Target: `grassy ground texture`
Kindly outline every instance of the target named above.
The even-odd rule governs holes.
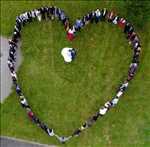
[[[52,22],[48,21],[38,22],[34,22],[26,26],[22,32],[22,51],[24,60],[18,72],[19,82],[30,104],[37,115],[60,135],[70,135],[75,128],[77,128],[102,105],[113,96],[117,87],[125,78],[127,74],[128,67],[131,61],[132,52],[124,35],[117,26],[103,22],[96,24],[89,24],[78,34],[73,42],[67,42],[64,29],[60,22],[56,20]],[[142,44],[142,53],[140,66],[134,80],[130,84],[128,90],[122,98],[117,107],[110,111],[105,117],[100,120],[91,128],[82,133],[80,137],[73,139],[63,146],[70,147],[118,147],[139,146],[148,147],[150,144],[150,90],[149,92],[150,84],[150,44],[149,40],[150,36],[150,23],[146,23],[142,31],[138,30]],[[32,2],[22,1],[1,1],[1,35],[10,37],[15,23],[15,17],[22,12],[43,6],[53,4],[65,10],[73,23],[77,17],[81,17],[88,12],[94,9],[104,7],[115,10],[119,15],[127,17],[124,7],[124,2],[96,2],[76,1],[62,2],[36,1]],[[25,112],[20,105],[18,99],[14,90],[11,94],[1,106],[1,135],[6,135],[36,141],[42,143],[53,144],[61,146],[54,137],[48,137],[43,131],[31,123],[27,117]],[[70,64],[65,64],[60,53],[62,48],[67,46],[77,48],[77,58]]]

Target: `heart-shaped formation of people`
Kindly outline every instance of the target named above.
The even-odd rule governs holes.
[[[22,106],[27,112],[28,117],[39,127],[45,131],[49,136],[55,136],[60,142],[64,143],[68,140],[75,136],[79,136],[80,133],[87,128],[91,127],[94,122],[99,118],[103,117],[106,113],[107,112],[117,104],[121,96],[123,95],[127,88],[129,83],[133,78],[137,70],[137,68],[139,64],[139,56],[141,51],[141,47],[139,37],[135,32],[134,28],[131,23],[130,23],[125,19],[116,15],[113,11],[109,11],[105,8],[101,10],[99,9],[94,10],[85,15],[80,19],[77,19],[74,25],[70,25],[69,20],[69,19],[64,12],[64,11],[59,8],[55,6],[51,6],[49,7],[43,7],[26,12],[16,17],[16,22],[11,40],[9,40],[9,45],[10,47],[8,61],[8,67],[9,67],[13,83],[15,87],[17,95],[19,96],[19,100]],[[17,46],[21,36],[20,34],[23,27],[27,24],[32,22],[33,21],[50,20],[54,20],[55,19],[61,21],[64,26],[67,36],[67,38],[70,42],[74,39],[77,32],[89,23],[100,23],[101,21],[105,21],[113,24],[121,28],[129,42],[130,45],[133,51],[133,56],[132,61],[129,68],[127,77],[118,88],[115,95],[111,100],[107,101],[104,105],[100,107],[96,113],[92,116],[69,136],[67,137],[57,135],[52,128],[50,128],[43,122],[34,114],[25,97],[18,83],[17,76],[15,71],[16,53]]]

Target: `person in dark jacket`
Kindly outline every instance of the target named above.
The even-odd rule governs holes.
[[[13,62],[12,62],[10,58],[7,60],[7,62],[8,66],[11,72],[14,72],[15,68],[15,66]]]
[[[97,113],[96,113],[92,116],[92,120],[95,121],[97,121],[98,117],[100,116],[98,111]]]
[[[28,21],[31,22],[32,22],[32,16],[31,11],[28,11],[27,13],[28,17]]]
[[[126,34],[130,35],[134,32],[134,28],[131,24],[127,22],[125,25],[124,29],[124,33],[126,33]]]
[[[60,16],[60,21],[62,21],[63,25],[65,25],[66,19],[67,19],[65,15],[64,11],[61,11]]]
[[[91,18],[90,16],[91,16],[89,12],[85,17],[85,24],[88,24],[90,22]]]
[[[42,7],[37,10],[39,10],[41,14],[42,20],[45,20],[46,19],[46,15],[45,17],[46,12],[45,7]]]
[[[19,85],[16,85],[16,92],[20,97],[22,94],[22,93],[21,89]]]
[[[95,11],[92,11],[90,14],[90,19],[91,23],[93,23],[95,19]]]
[[[136,72],[138,65],[137,63],[131,63],[130,66],[128,73],[128,81],[132,80]]]
[[[73,132],[72,136],[79,136],[81,132],[81,129],[77,129]]]
[[[16,61],[16,58],[14,52],[13,53],[10,49],[9,51],[9,57],[14,61]]]
[[[54,19],[55,9],[55,7],[53,5],[52,8],[51,6],[49,10],[50,12],[52,21]]]
[[[106,8],[102,9],[101,13],[102,11],[102,20],[104,21],[106,17],[108,12]]]

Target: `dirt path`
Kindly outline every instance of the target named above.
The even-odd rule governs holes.
[[[0,35],[0,40],[1,44],[0,49],[0,75],[1,75],[0,80],[1,78],[0,82],[1,80],[0,85],[1,89],[0,90],[0,102],[3,102],[5,98],[7,98],[11,92],[12,82],[10,75],[9,69],[8,68],[7,63],[9,48],[8,39],[1,36]],[[20,43],[17,51],[17,55],[16,68],[17,70],[20,65],[22,60],[22,57],[20,49]]]

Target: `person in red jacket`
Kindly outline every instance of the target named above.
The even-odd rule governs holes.
[[[75,35],[75,28],[73,27],[74,28],[70,28],[67,33],[67,38],[70,42],[71,41],[74,39]]]
[[[118,26],[123,29],[124,29],[126,22],[127,21],[123,18],[120,18],[118,22]]]
[[[30,109],[27,114],[28,114],[28,116],[32,121],[34,116],[34,115],[32,111]]]

